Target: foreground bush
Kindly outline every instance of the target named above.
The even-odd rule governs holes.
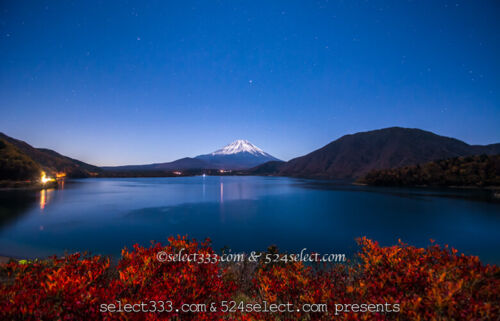
[[[224,282],[223,277],[225,270],[216,264],[202,264],[182,262],[176,262],[162,263],[157,260],[156,256],[159,251],[163,251],[167,253],[178,253],[182,249],[184,254],[214,254],[208,242],[199,244],[194,241],[189,241],[185,237],[175,239],[169,238],[169,245],[165,247],[158,243],[146,248],[135,245],[133,251],[122,250],[122,257],[117,269],[119,273],[119,281],[122,291],[118,296],[123,303],[129,302],[134,303],[139,300],[154,301],[170,300],[173,307],[178,307],[182,304],[209,304],[213,302],[219,302],[231,297],[235,288],[232,282],[228,281]],[[143,319],[156,320],[160,316],[167,319],[174,319],[178,316],[183,320],[219,320],[222,316],[221,312],[207,314],[197,313],[187,313],[181,314],[174,311],[170,313],[152,314],[133,313],[124,317],[131,319],[145,320]]]
[[[183,253],[214,254],[209,243],[199,243],[182,238],[169,238],[169,245],[154,244],[147,248],[136,246],[131,251],[124,249],[118,266],[111,266],[109,259],[96,256],[91,257],[74,254],[66,257],[26,263],[14,262],[1,265],[0,304],[0,320],[272,320],[499,320],[500,268],[483,264],[476,257],[459,255],[454,251],[433,244],[426,249],[411,247],[402,243],[391,247],[380,247],[377,243],[364,238],[359,240],[361,249],[357,260],[346,265],[305,265],[300,262],[272,264],[257,263],[253,266],[210,264],[179,262],[159,263],[156,258],[158,252],[177,253],[182,249]],[[101,304],[147,302],[151,301],[170,300],[175,307],[185,303],[209,304],[231,301],[250,303],[293,303],[296,308],[305,304],[326,303],[329,312],[290,312],[280,313],[246,312],[224,313],[220,311],[200,313],[165,312],[161,313],[116,313],[99,311]],[[400,305],[399,312],[379,313],[334,311],[345,304],[383,304],[387,302]]]
[[[98,319],[102,317],[98,309],[98,303],[113,300],[118,291],[119,283],[110,276],[110,260],[98,257],[83,257],[79,254],[72,254],[63,259],[56,258],[24,264],[13,262],[2,265],[3,278],[0,290],[0,299],[1,305],[0,320],[71,320]]]
[[[358,263],[347,266],[334,266],[330,268],[314,270],[301,264],[259,269],[255,276],[256,287],[260,298],[273,302],[285,302],[312,303],[323,302],[328,304],[330,315],[322,313],[311,313],[307,315],[297,313],[285,319],[310,320],[329,320],[333,317],[338,320],[499,320],[500,270],[497,266],[482,265],[477,257],[460,255],[454,250],[449,250],[434,244],[426,249],[412,247],[402,243],[391,247],[380,247],[376,242],[363,238],[358,241],[361,247]],[[399,312],[381,314],[375,313],[343,313],[333,316],[335,305],[340,304],[366,303],[383,304],[387,302],[400,304]],[[256,319],[275,320],[271,315],[255,315]]]

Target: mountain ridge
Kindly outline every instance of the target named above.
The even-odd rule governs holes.
[[[375,130],[345,135],[310,153],[293,159],[283,164],[274,164],[266,174],[272,175],[325,179],[353,179],[361,176],[372,170],[407,166],[441,159],[478,154],[500,154],[500,144],[480,145],[470,145],[457,139],[438,135],[434,133],[414,128],[390,127]],[[248,173],[266,173],[258,166]]]
[[[230,172],[240,175],[269,175],[325,179],[356,179],[373,170],[381,170],[421,164],[428,162],[464,156],[500,154],[500,143],[485,145],[470,145],[457,139],[438,135],[431,132],[414,128],[390,127],[375,130],[345,135],[312,152],[285,162],[279,160],[247,141],[237,140],[209,154],[182,158],[171,162],[140,165],[131,165],[108,167],[97,167],[60,154],[52,150],[34,147],[24,142],[0,133],[1,151],[0,167],[1,179],[11,176],[25,178],[35,172],[43,170],[50,173],[63,172],[69,177],[82,177],[105,176],[111,172],[125,178],[128,172],[134,175],[179,175],[184,174]],[[175,173],[180,170],[184,173]]]

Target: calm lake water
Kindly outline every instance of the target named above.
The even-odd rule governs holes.
[[[448,244],[467,254],[478,255],[484,262],[500,264],[500,204],[477,200],[483,195],[477,191],[375,188],[340,185],[330,182],[268,177],[183,177],[177,178],[90,179],[67,181],[63,189],[42,191],[0,191],[0,255],[19,257],[39,257],[68,252],[81,251],[118,256],[122,247],[137,243],[148,246],[150,240],[165,241],[169,235],[188,235],[197,239],[212,238],[215,250],[228,245],[234,252],[266,249],[271,244],[277,245],[280,249],[293,252],[305,248],[324,253],[345,253],[350,256],[358,250],[354,238],[366,236],[386,245],[396,244],[399,238],[412,245],[427,246],[431,238],[442,244]],[[477,194],[470,200],[471,193]]]

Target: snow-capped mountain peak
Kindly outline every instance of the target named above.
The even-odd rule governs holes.
[[[212,153],[198,156],[194,158],[202,160],[208,163],[208,168],[212,168],[228,170],[238,170],[251,168],[269,161],[280,161],[278,159],[265,152],[261,149],[246,140],[240,140],[235,141],[224,147]]]
[[[253,155],[258,155],[267,156],[269,155],[253,144],[246,140],[239,139],[210,154],[213,155],[230,155],[245,152],[249,153]]]

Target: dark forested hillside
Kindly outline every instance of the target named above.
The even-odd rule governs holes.
[[[28,156],[19,151],[16,147],[0,137],[0,180],[28,180],[40,174],[41,170],[40,166]]]
[[[357,181],[370,185],[389,186],[478,186],[478,187],[491,186],[500,187],[500,155],[482,155],[476,156],[458,157],[449,159],[430,162],[424,164],[408,166],[394,169],[378,170],[372,171]]]
[[[9,146],[14,147],[19,159],[24,159],[23,163],[27,164],[27,159],[36,164],[38,171],[43,170],[51,173],[62,172],[71,177],[88,177],[93,176],[102,171],[99,167],[88,164],[62,155],[52,150],[40,148],[36,148],[23,141],[15,139],[0,132],[0,139]],[[0,155],[3,162],[7,162],[12,166],[22,165],[19,161],[14,163],[12,162],[12,158],[8,161],[3,158],[7,155]],[[24,165],[19,170],[20,172],[27,173],[23,168]],[[12,148],[10,148],[8,153],[14,153]],[[0,176],[0,180],[9,178]],[[34,166],[28,166],[33,170]]]

